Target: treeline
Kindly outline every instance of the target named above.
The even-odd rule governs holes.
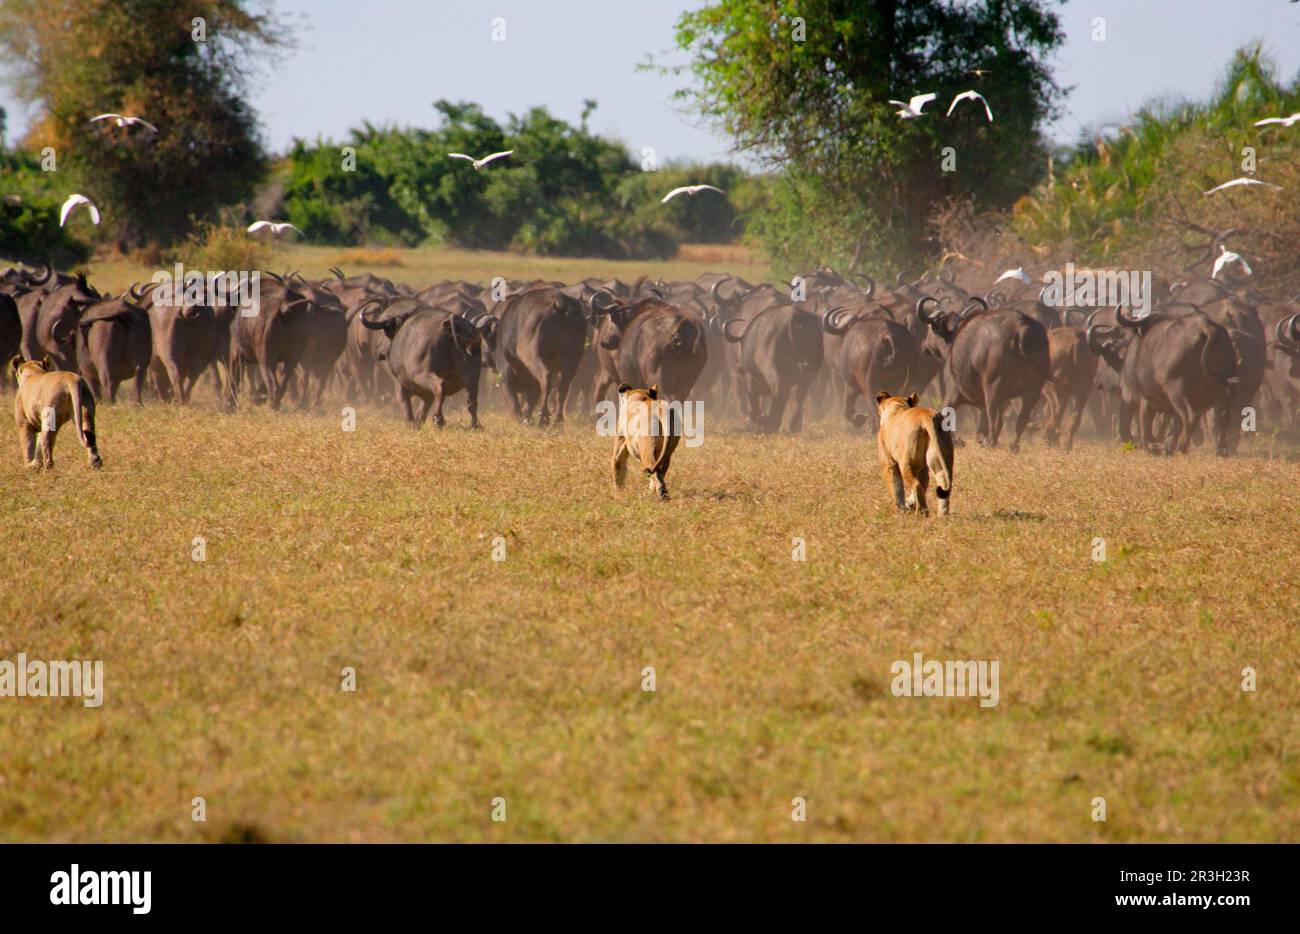
[[[671,257],[680,242],[729,242],[742,234],[738,205],[751,187],[741,170],[731,165],[658,165],[655,153],[631,154],[621,143],[590,133],[585,121],[594,104],[589,102],[580,125],[573,126],[538,107],[499,123],[475,104],[440,100],[434,106],[442,120],[436,129],[361,126],[344,141],[296,141],[274,173],[273,189],[280,199],[282,216],[303,230],[306,240],[316,243],[394,245],[436,244],[548,254],[635,258]],[[674,187],[702,182],[724,189],[728,195],[681,196],[663,205],[659,200]],[[452,152],[481,156],[511,149],[515,153],[476,171],[469,162],[447,157]]]

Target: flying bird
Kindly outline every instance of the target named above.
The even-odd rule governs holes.
[[[723,190],[714,186],[705,184],[694,185],[679,187],[671,191],[661,199],[661,203],[666,203],[678,195],[684,193],[692,196],[701,191],[708,190],[720,193],[725,194]]]
[[[247,233],[264,236],[268,234],[276,240],[282,239],[290,229],[300,234],[303,232],[291,223],[276,223],[263,220],[254,222],[247,229]]]
[[[1237,253],[1227,250],[1226,246],[1220,244],[1220,254],[1214,264],[1212,272],[1212,278],[1217,279],[1221,271],[1228,265],[1233,263],[1240,264],[1246,275],[1253,275],[1252,271],[1246,260]]]
[[[96,122],[104,120],[112,120],[117,127],[124,127],[136,125],[140,125],[146,127],[151,131],[157,133],[157,128],[150,123],[139,117],[125,116],[113,113],[104,113],[91,118],[90,122]]]
[[[73,193],[62,205],[60,216],[60,227],[64,226],[71,212],[79,206],[85,205],[89,211],[92,222],[97,226],[100,222],[100,214],[96,206],[85,196]]]
[[[509,150],[491,154],[481,159],[476,159],[469,155],[458,153],[448,153],[449,157],[470,161],[476,171],[481,169],[489,163],[497,159],[512,155],[514,150]]]
[[[1023,266],[1011,269],[1005,271],[996,279],[994,284],[1001,282],[1008,279],[1015,279],[1025,284],[1031,284],[1034,280],[1024,271]]]
[[[1259,127],[1271,124],[1278,124],[1287,127],[1291,126],[1300,120],[1300,113],[1294,113],[1287,117],[1272,117],[1259,120],[1254,123],[1254,126]]]
[[[1245,177],[1239,177],[1202,193],[1207,196],[1216,192],[1239,186],[1261,186],[1278,191],[1282,190],[1281,186],[1260,181],[1256,179]]]
[[[984,106],[988,122],[993,122],[993,116],[987,100],[979,93],[973,90],[967,90],[955,96],[946,114],[950,116],[958,103],[964,100],[979,100]]]
[[[888,103],[900,107],[896,114],[903,119],[915,119],[922,116],[922,109],[924,105],[936,99],[937,93],[929,93],[914,96],[907,102],[896,100],[889,100]]]

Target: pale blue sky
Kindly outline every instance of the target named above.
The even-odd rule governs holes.
[[[577,121],[585,97],[600,102],[591,124],[596,131],[622,139],[634,152],[651,145],[662,159],[727,159],[729,143],[675,108],[669,97],[688,77],[667,77],[635,70],[646,55],[673,49],[673,25],[681,10],[701,5],[680,0],[325,0],[279,0],[278,9],[299,27],[299,47],[258,80],[252,96],[271,147],[282,151],[293,137],[339,137],[362,120],[432,126],[436,119],[430,103],[439,97],[476,101],[497,119],[542,103],[561,118]],[[1073,139],[1081,126],[1120,121],[1154,95],[1199,98],[1208,93],[1234,48],[1250,39],[1262,39],[1285,78],[1300,70],[1300,6],[1280,0],[1070,0],[1061,11],[1068,38],[1054,63],[1058,82],[1075,88],[1052,135],[1061,140]],[[3,91],[0,101],[9,110],[11,137],[20,135],[26,123],[25,110]],[[1091,41],[1093,17],[1106,19],[1106,42]],[[505,17],[506,42],[492,42],[492,19]]]

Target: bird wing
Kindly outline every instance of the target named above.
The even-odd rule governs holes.
[[[1255,122],[1254,125],[1258,127],[1270,124],[1285,124],[1286,122],[1285,118],[1275,117],[1273,118],[1266,118]]]
[[[909,103],[897,100],[888,100],[887,103],[893,105],[897,106],[904,109],[911,109],[911,105]]]
[[[91,219],[95,225],[99,225],[100,221],[100,213],[95,205],[87,199],[85,199],[85,203],[90,213]]]
[[[264,221],[256,221],[247,228],[247,232],[251,233],[255,233],[273,226],[270,222]]]
[[[965,99],[970,99],[970,96],[975,92],[971,91],[965,91],[967,92],[962,92],[955,96],[952,101],[946,115],[950,116],[958,103]]]
[[[1246,260],[1242,257],[1238,257],[1238,260],[1241,264],[1247,275],[1253,275],[1251,268]]]
[[[107,119],[120,119],[119,114],[109,113],[104,113],[91,118],[90,122],[95,122]]]
[[[1014,278],[1023,281],[1021,278],[1024,274],[1022,269],[1018,268],[1016,269],[1009,269],[1004,272],[995,280],[995,284],[1010,278]]]
[[[1227,254],[1221,254],[1215,261],[1212,271],[1212,278],[1217,278],[1217,276],[1222,269],[1227,260]]]
[[[988,122],[993,122],[993,116],[991,112],[991,109],[986,99],[980,94],[976,93],[976,96],[984,106]]]
[[[908,104],[909,108],[919,113],[924,105],[936,99],[938,93],[929,93],[913,96]]]
[[[661,203],[666,203],[673,198],[682,193],[691,191],[688,185],[687,187],[681,187],[674,189],[671,191],[661,199]]]
[[[137,123],[146,127],[150,130],[156,133],[158,128],[142,118],[135,117],[133,118],[129,118],[129,122]]]
[[[62,206],[60,217],[60,226],[63,227],[71,211],[78,205],[86,200],[82,195],[74,194],[67,199]]]
[[[447,155],[451,158],[457,158],[473,162],[477,161],[474,158],[468,155],[459,153],[450,153]]]
[[[476,164],[486,164],[500,158],[514,154],[512,149],[507,151],[497,152],[478,160]]]
[[[291,229],[301,234],[301,230],[291,223],[286,223],[276,225],[277,232],[289,229]]]

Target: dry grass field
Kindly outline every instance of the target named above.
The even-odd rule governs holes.
[[[679,451],[669,475],[670,503],[655,502],[638,481],[616,494],[607,472],[611,443],[583,419],[546,432],[510,422],[490,385],[484,432],[469,432],[461,397],[450,406],[448,428],[411,431],[391,410],[359,405],[354,432],[343,431],[338,399],[324,412],[217,411],[206,388],[192,409],[125,403],[98,409],[103,471],[93,472],[66,428],[50,475],[21,467],[13,434],[0,456],[0,658],[103,659],[107,687],[99,709],[75,699],[0,698],[0,841],[1295,841],[1300,838],[1300,638],[1297,622],[1298,449],[1259,433],[1230,461],[1200,451],[1172,460],[1089,441],[1067,455],[1031,439],[1022,453],[959,448],[951,518],[923,520],[894,514],[867,439],[829,417],[796,436],[765,437],[706,417],[704,444]],[[999,660],[1001,699],[893,697],[890,664],[919,652],[927,659]],[[435,277],[406,266],[390,273],[416,283]],[[207,822],[191,821],[191,800],[206,799]],[[807,821],[790,819],[795,796],[807,799]],[[1241,690],[1244,667],[1257,670],[1258,691]],[[340,689],[345,666],[356,669],[356,692]],[[1106,798],[1107,821],[1093,821],[1093,798]],[[792,561],[792,539],[806,540],[806,561]],[[1093,561],[1093,538],[1105,538],[1107,561]],[[195,536],[206,540],[206,560],[191,560]],[[506,821],[491,820],[496,797],[506,799]],[[642,691],[644,668],[654,667],[656,691]]]

